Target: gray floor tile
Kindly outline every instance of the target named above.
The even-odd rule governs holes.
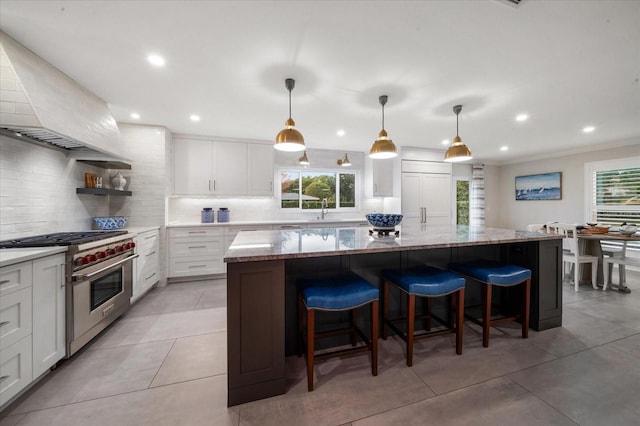
[[[238,407],[226,408],[226,375],[224,375],[123,394],[29,413],[21,422],[19,426],[118,426],[141,425],[157,426],[172,425],[195,425],[238,426]]]
[[[390,340],[380,342],[380,360],[387,360],[379,366],[378,376],[372,376],[368,357],[364,354],[346,358],[332,358],[317,364],[315,388],[313,392],[307,392],[306,376],[303,358],[291,357],[287,359],[288,369],[295,375],[290,387],[285,395],[245,404],[240,406],[240,425],[281,425],[285,424],[316,425],[338,425],[347,423],[352,420],[406,405],[410,403],[432,397],[433,393],[404,363],[404,357],[396,344]]]
[[[632,329],[636,332],[640,331],[640,299],[635,303],[628,303],[635,297],[623,298],[616,296],[600,299],[592,299],[574,303],[566,307],[564,312],[579,311],[587,314],[593,317],[607,321],[620,326]]]
[[[216,280],[206,287],[203,292],[200,298],[195,307],[195,309],[217,308],[222,307],[226,307],[226,282],[223,280]]]
[[[165,286],[152,289],[144,297],[134,304],[127,316],[136,316],[176,312],[197,309],[226,306],[226,299],[224,296],[217,304],[211,303],[211,306],[199,305],[199,303],[205,293],[209,294],[213,291],[217,290],[222,287],[226,288],[226,284],[224,280],[210,280],[204,281],[178,283],[173,283]]]
[[[84,351],[77,356],[68,360],[51,373],[35,387],[35,391],[29,394],[11,413],[20,413],[113,395],[148,388],[172,346],[174,341],[162,341],[121,347]]]
[[[484,348],[480,338],[465,338],[462,355],[456,355],[455,350],[455,344],[451,341],[453,338],[448,336],[422,340],[417,343],[414,353],[414,362],[412,370],[438,395],[498,377],[524,368],[551,360],[556,358],[546,351],[538,348],[528,339],[503,334],[491,338],[489,348]]]
[[[640,417],[640,405],[637,398],[640,393],[640,359],[612,347],[597,347],[544,364],[511,374],[509,377],[540,398],[581,425],[637,425]]]
[[[611,346],[636,357],[640,359],[640,333],[637,334],[623,339],[621,339],[616,341],[609,344],[608,346]]]
[[[384,413],[352,422],[353,426],[397,425],[409,426],[413,425],[420,426],[428,424],[439,425],[542,425],[575,425],[572,421],[515,383],[506,378],[499,378],[457,391],[442,395],[392,410]]]
[[[222,374],[226,374],[227,370],[226,342],[226,332],[214,333],[177,339],[153,381],[150,387],[153,387]]]
[[[25,414],[18,414],[16,415],[12,415],[4,417],[0,417],[0,425],[3,426],[15,426],[27,415]]]
[[[226,330],[226,308],[218,308],[214,309],[207,309],[140,316],[126,316],[114,323],[90,348],[100,348],[127,345],[143,342],[157,341],[182,337],[212,333]]]

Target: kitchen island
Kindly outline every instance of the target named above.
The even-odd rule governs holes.
[[[427,264],[446,269],[449,262],[461,262],[483,259],[501,260],[532,269],[530,326],[537,331],[560,326],[562,322],[562,251],[561,236],[493,228],[458,226],[433,226],[399,227],[399,236],[378,236],[361,227],[239,232],[224,257],[227,267],[228,406],[234,405],[285,393],[285,356],[295,354],[296,330],[296,281],[298,277],[328,275],[349,271],[359,274],[375,285],[380,285],[380,272],[387,268],[406,268],[421,264]],[[506,291],[495,300],[505,309],[518,305],[512,292]],[[466,291],[465,305],[473,304],[479,296],[479,292]]]

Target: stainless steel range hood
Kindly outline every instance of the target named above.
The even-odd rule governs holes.
[[[6,34],[0,31],[0,63],[2,74],[2,81],[0,85],[0,131],[6,135],[63,149],[71,157],[82,159],[126,160],[119,155],[123,144],[117,124],[106,103],[53,66],[14,40]]]

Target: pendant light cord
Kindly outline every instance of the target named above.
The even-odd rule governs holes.
[[[456,113],[456,136],[459,137],[459,132],[458,123],[459,113]]]
[[[290,87],[288,91],[289,93],[289,117],[291,120],[291,91]]]
[[[384,104],[382,106],[382,130],[384,130]]]

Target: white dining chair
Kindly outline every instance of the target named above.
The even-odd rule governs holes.
[[[597,290],[597,277],[598,257],[584,254],[580,254],[577,233],[577,224],[566,224],[554,222],[546,224],[548,233],[555,233],[563,236],[563,266],[572,265],[575,287],[575,291],[578,291],[580,279],[580,265],[587,264],[591,264],[591,283],[593,288]]]

